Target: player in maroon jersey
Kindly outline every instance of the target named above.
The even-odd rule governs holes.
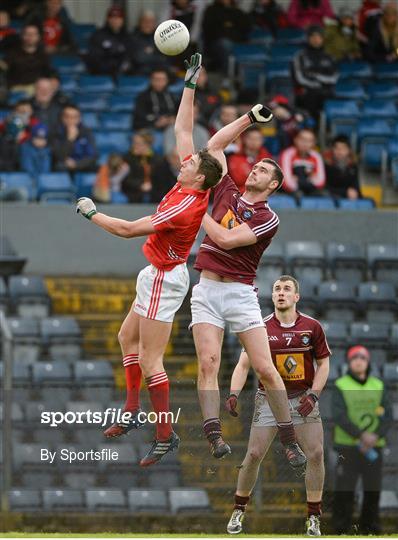
[[[268,391],[271,406],[278,423],[279,436],[286,450],[286,455],[292,467],[300,469],[305,466],[306,459],[297,442],[289,410],[288,400],[283,382],[272,362],[266,333],[256,292],[253,283],[261,256],[270,243],[278,228],[279,220],[266,201],[283,183],[283,174],[277,163],[271,159],[263,159],[254,165],[245,183],[245,191],[242,196],[231,178],[226,174],[214,190],[214,200],[212,217],[206,214],[202,222],[207,234],[201,245],[194,267],[201,272],[200,282],[193,289],[191,302],[193,334],[199,363],[198,384],[198,393],[204,421],[203,428],[214,457],[221,458],[231,451],[229,445],[223,441],[220,420],[220,399],[218,385],[218,376],[224,330],[227,324],[232,332],[236,333],[247,351],[252,366]],[[209,151],[227,147],[236,136],[261,116],[263,123],[272,119],[272,113],[264,107],[255,106],[249,114],[236,120],[223,128],[210,139],[208,146]]]
[[[119,436],[142,424],[140,412],[139,395],[142,372],[145,377],[153,408],[158,415],[155,441],[146,456],[140,462],[140,466],[148,466],[157,462],[168,452],[178,447],[180,439],[173,430],[169,416],[164,416],[169,410],[169,381],[163,365],[163,356],[170,336],[174,315],[181,305],[189,289],[189,278],[186,261],[208,205],[210,188],[218,183],[222,175],[222,165],[217,157],[225,155],[213,148],[211,155],[206,149],[194,154],[192,137],[193,121],[193,104],[195,87],[201,66],[201,54],[194,54],[186,72],[184,89],[175,124],[177,150],[182,163],[177,183],[161,201],[155,214],[132,222],[114,218],[98,212],[92,200],[87,198],[78,199],[77,209],[85,217],[108,232],[124,238],[130,238],[149,235],[142,249],[150,265],[141,271],[137,279],[136,296],[131,309],[124,321],[118,336],[122,351],[127,385],[127,397],[123,411],[131,414],[128,420],[113,425],[104,432],[107,437]]]
[[[296,305],[300,298],[298,282],[292,276],[283,275],[274,283],[272,295],[275,311],[264,319],[268,334],[273,363],[280,374],[286,387],[298,442],[305,452],[308,460],[305,477],[308,515],[306,525],[306,531],[308,536],[320,536],[320,526],[321,504],[324,476],[323,447],[323,429],[318,404],[319,397],[327,381],[329,370],[329,362],[330,352],[324,332],[318,321],[298,311]],[[241,532],[245,509],[257,479],[259,468],[277,432],[277,423],[271,410],[267,397],[267,392],[260,381],[256,396],[254,413],[247,452],[239,471],[234,509],[227,528],[229,534],[237,534]],[[232,375],[230,395],[226,404],[229,411],[233,416],[237,416],[236,410],[238,397],[246,381],[250,365],[247,353],[243,351]],[[315,371],[314,360],[317,366]]]

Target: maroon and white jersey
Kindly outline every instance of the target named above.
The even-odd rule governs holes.
[[[229,175],[225,175],[214,191],[214,200],[212,212],[213,219],[229,230],[246,222],[257,238],[257,243],[229,250],[224,250],[206,236],[201,245],[196,260],[194,268],[198,270],[208,270],[236,281],[248,284],[253,284],[260,259],[264,251],[269,245],[278,228],[279,218],[269,207],[266,201],[253,204],[247,201],[241,194]]]
[[[287,393],[289,398],[297,396],[312,387],[315,373],[314,360],[326,358],[331,354],[323,328],[317,320],[297,311],[297,319],[292,325],[284,325],[279,321],[274,313],[264,318],[264,322],[267,330],[269,343],[274,364],[282,378],[286,387]],[[262,384],[259,380],[259,390],[265,391]]]

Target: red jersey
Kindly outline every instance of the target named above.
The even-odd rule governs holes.
[[[264,318],[273,362],[284,382],[289,398],[299,395],[312,387],[315,373],[314,360],[326,358],[331,355],[324,331],[321,325],[317,320],[297,311],[297,319],[292,325],[283,325],[276,317],[275,313]],[[262,384],[259,380],[259,390],[265,391]]]
[[[214,190],[214,201],[212,213],[212,218],[226,228],[231,229],[245,222],[257,237],[257,243],[228,250],[223,250],[207,236],[203,240],[198,253],[194,267],[198,270],[208,270],[242,283],[253,284],[259,262],[264,251],[270,243],[278,228],[279,218],[269,207],[266,201],[258,202],[253,204],[245,200],[230,177],[226,174]]]
[[[320,189],[324,187],[326,181],[326,177],[324,163],[321,155],[317,151],[312,150],[305,156],[300,155],[294,145],[281,152],[280,162],[284,175],[283,190],[290,193],[297,191],[299,187],[297,175],[295,173],[295,168],[302,167],[308,176],[309,180],[315,188]]]
[[[204,215],[207,209],[210,194],[210,190],[202,191],[185,188],[184,189],[178,181],[173,188],[169,191],[158,205],[156,213],[150,217],[156,232],[149,236],[143,247],[143,251],[148,261],[159,269],[169,271],[179,264],[185,263],[198,233]]]

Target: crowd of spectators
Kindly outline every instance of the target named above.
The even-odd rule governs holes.
[[[169,88],[181,74],[181,58],[169,58],[159,53],[152,40],[160,15],[144,10],[139,17],[136,27],[130,30],[126,13],[117,0],[106,12],[104,26],[93,31],[84,50],[79,49],[73,29],[75,24],[61,0],[6,2],[0,10],[0,100],[9,111],[0,122],[0,171],[25,171],[33,177],[48,171],[91,172],[97,173],[94,195],[101,202],[115,201],[120,193],[130,202],[158,202],[174,182],[179,169],[175,148],[174,124],[179,100],[179,92]],[[235,44],[247,42],[253,29],[261,29],[275,37],[282,28],[298,28],[305,31],[305,40],[294,55],[291,64],[293,94],[274,93],[266,98],[274,114],[272,145],[259,128],[253,127],[226,149],[230,174],[242,192],[249,169],[258,160],[267,157],[279,158],[286,177],[283,190],[299,198],[308,195],[340,197],[355,199],[361,196],[355,152],[346,137],[336,136],[322,155],[317,145],[317,130],[324,101],[332,97],[338,76],[338,62],[343,60],[398,61],[398,15],[395,3],[376,0],[365,0],[356,14],[348,4],[335,13],[329,0],[292,0],[286,11],[274,0],[253,0],[251,11],[242,11],[239,2],[232,0],[213,0],[205,3],[192,0],[164,1],[162,17],[175,17],[187,25],[204,56],[204,65],[197,86],[195,112],[194,143],[196,148],[203,148],[212,134],[235,119],[256,99],[244,88],[235,87],[226,92],[223,84],[228,72],[228,60]],[[54,54],[80,56],[89,75],[110,75],[116,82],[121,75],[148,76],[149,84],[133,101],[131,119],[131,147],[129,151],[102,155],[96,147],[94,132],[85,124],[83,111],[75,104],[74,96],[63,92],[59,76],[53,66],[52,58]],[[23,91],[23,98],[14,101],[12,109],[6,102],[7,94]]]

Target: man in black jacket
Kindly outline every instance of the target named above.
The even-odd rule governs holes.
[[[125,16],[121,7],[117,6],[112,6],[107,13],[106,23],[104,27],[94,32],[90,39],[86,62],[89,70],[92,74],[96,74],[116,76],[128,67],[127,53],[129,37],[125,25]]]
[[[169,80],[167,72],[162,69],[157,69],[152,72],[150,79],[150,84],[149,88],[140,94],[137,98],[134,115],[133,124],[133,130],[141,129],[145,128],[150,129],[164,130],[168,126],[174,123],[176,111],[176,104],[174,96],[167,90]]]
[[[318,26],[312,26],[308,29],[307,36],[307,43],[304,49],[298,52],[293,59],[292,72],[295,84],[296,102],[297,106],[309,112],[312,117],[317,120],[322,109],[325,99],[332,97],[334,87],[338,78],[336,67],[332,59],[324,50],[324,40],[323,29]]]
[[[157,24],[156,18],[153,12],[149,11],[144,11],[141,15],[137,26],[131,36],[129,46],[129,54],[130,70],[131,74],[136,75],[146,76],[150,75],[153,70],[160,67],[166,68],[169,64],[167,57],[159,52],[155,46],[153,37]]]

